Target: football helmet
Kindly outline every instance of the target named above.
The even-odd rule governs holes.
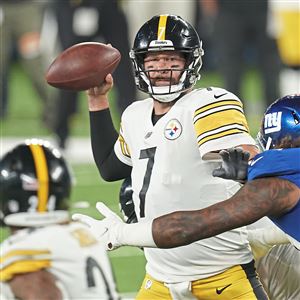
[[[133,48],[130,52],[130,57],[132,61],[135,73],[135,79],[138,89],[149,94],[155,99],[161,102],[169,102],[178,98],[185,91],[195,85],[200,78],[200,70],[202,66],[202,56],[204,52],[202,48],[202,44],[196,31],[191,25],[180,17],[175,15],[157,15],[145,23],[139,30],[136,35]],[[172,69],[162,69],[165,71],[170,71],[170,81],[169,86],[156,87],[151,84],[150,77],[150,70],[146,71],[144,67],[144,58],[147,53],[153,51],[168,51],[175,50],[183,54],[186,60],[184,69],[180,70],[182,73],[179,82],[175,85],[171,85]]]
[[[268,107],[264,115],[259,133],[258,134],[257,139],[259,144],[263,150],[267,150],[275,148],[286,148],[295,147],[295,142],[299,140],[298,144],[300,145],[300,94],[293,95],[288,95],[278,99],[272,104]]]
[[[121,213],[122,211],[124,221],[129,224],[131,223],[135,223],[138,221],[136,215],[133,201],[132,197],[133,193],[131,181],[131,177],[127,177],[123,182],[120,189],[119,198],[119,202]]]
[[[58,150],[51,147],[48,142],[41,140],[29,140],[24,143],[18,145],[4,155],[0,162],[0,201],[1,205],[0,210],[0,219],[5,225],[23,227],[40,226],[67,221],[69,218],[68,211],[68,199],[70,195],[72,180],[72,176],[66,162]]]

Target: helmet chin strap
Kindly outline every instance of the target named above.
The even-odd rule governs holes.
[[[153,98],[158,101],[161,102],[165,103],[174,101],[176,99],[180,96],[182,92],[181,87],[182,89],[182,84],[178,84],[180,85],[172,85],[171,88],[171,94],[168,94],[170,90],[170,87],[168,86],[152,87],[151,93]],[[174,92],[177,90],[179,90],[178,92]]]
[[[179,89],[180,91],[170,94],[166,94],[168,93],[170,89],[169,86],[162,86],[152,87],[153,89],[153,94],[151,93],[152,98],[160,102],[165,102],[163,103],[170,102],[171,102],[178,98],[182,92],[180,89],[180,87],[178,88],[177,86],[179,85],[172,85],[171,87],[171,91],[174,90],[175,90]],[[175,89],[174,88],[175,86]]]
[[[177,99],[181,94],[180,92],[178,93],[177,93],[166,95],[152,95],[152,98],[160,102],[165,103],[171,102]]]

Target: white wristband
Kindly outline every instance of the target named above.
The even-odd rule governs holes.
[[[157,247],[153,239],[152,230],[152,224],[153,220],[149,220],[151,221],[140,222],[132,224],[122,224],[122,225],[117,231],[116,240],[117,238],[117,243],[119,243],[122,245],[134,246],[143,247]]]

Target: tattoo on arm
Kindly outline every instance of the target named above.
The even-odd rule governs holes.
[[[157,218],[153,221],[152,230],[154,240],[157,246],[161,248],[168,248],[186,245],[198,240],[214,236],[229,230],[253,223],[264,216],[278,216],[290,210],[296,205],[300,198],[300,189],[295,185],[289,181],[277,178],[261,178],[249,182],[233,196],[227,200],[213,205],[204,209],[192,211],[180,211],[168,214]]]

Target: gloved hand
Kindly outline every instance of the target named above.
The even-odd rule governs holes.
[[[86,215],[80,214],[74,214],[71,218],[75,221],[79,221],[88,226],[98,240],[103,242],[107,250],[113,250],[121,246],[127,245],[131,246],[146,247],[156,247],[152,234],[152,224],[153,220],[149,220],[132,224],[127,224],[122,221],[120,217],[108,208],[105,204],[101,202],[97,202],[96,207],[99,212],[105,217],[103,220],[97,220]]]
[[[122,245],[118,240],[118,235],[120,231],[121,233],[122,228],[125,224],[120,217],[108,208],[105,204],[101,202],[97,202],[96,207],[97,209],[105,218],[101,220],[97,220],[89,216],[81,214],[75,214],[71,216],[74,221],[78,221],[88,226],[94,234],[96,238],[103,242],[108,250],[114,250]]]
[[[212,176],[219,177],[225,179],[229,179],[238,181],[243,182],[247,180],[248,166],[248,162],[250,155],[250,153],[240,148],[232,148],[220,151],[219,153],[222,159],[222,165],[218,168],[213,170]]]

